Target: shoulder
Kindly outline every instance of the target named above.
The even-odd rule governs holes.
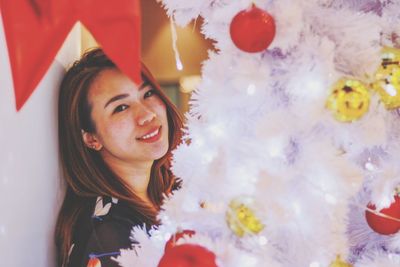
[[[136,225],[129,216],[125,206],[120,203],[118,199],[107,197],[98,197],[94,202],[91,211],[87,214],[83,214],[83,218],[79,222],[76,228],[75,234],[73,238],[74,246],[72,249],[68,266],[88,266],[89,261],[99,261],[101,267],[110,266],[117,266],[110,258],[119,255],[121,249],[130,248],[133,241],[130,237],[132,227]]]

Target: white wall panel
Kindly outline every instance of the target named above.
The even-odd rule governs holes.
[[[78,57],[80,52],[80,29],[77,25],[71,33],[48,71],[28,101],[18,113],[16,111],[12,81],[2,21],[0,20],[0,260],[1,266],[13,267],[40,266],[46,267],[54,266],[54,247],[53,240],[54,226],[62,195],[57,142],[57,108],[58,86],[65,71],[65,67]]]

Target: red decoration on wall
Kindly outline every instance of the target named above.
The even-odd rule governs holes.
[[[275,23],[273,17],[267,12],[259,8],[254,4],[248,9],[240,12],[232,19],[230,26],[230,32],[231,38],[234,44],[240,49],[246,52],[254,53],[263,51],[270,45],[274,38],[276,29]]]
[[[21,108],[30,96],[46,72],[71,29],[74,24],[79,20],[86,26],[109,57],[124,73],[137,83],[141,83],[140,66],[140,5],[139,0],[18,0],[0,0],[0,4],[8,50],[13,77],[17,111]]]
[[[179,245],[167,250],[159,262],[158,267],[211,267],[217,267],[216,262],[216,257],[214,253],[201,246],[192,244],[182,244],[184,245]]]
[[[366,210],[365,214],[368,225],[376,232],[383,235],[387,235],[394,234],[400,231],[400,197],[395,195],[395,201],[387,208],[380,210],[380,213],[387,215],[398,220],[394,220],[390,218],[383,217],[382,215],[376,214],[370,211]],[[374,210],[377,208],[372,204],[368,204],[368,208]]]
[[[165,246],[165,250],[166,252],[169,248],[170,249],[176,245],[177,241],[181,239],[181,238],[188,237],[192,237],[195,233],[195,231],[191,230],[184,230],[180,232],[178,232],[171,236],[171,237],[167,242]]]

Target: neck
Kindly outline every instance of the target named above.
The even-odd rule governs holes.
[[[104,157],[103,156],[104,160],[114,173],[120,177],[129,187],[132,191],[146,203],[153,206],[147,192],[148,186],[150,179],[151,168],[154,161],[146,161],[133,163],[131,162],[126,162],[119,160],[118,161],[112,158]]]

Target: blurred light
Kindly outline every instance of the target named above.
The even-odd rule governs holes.
[[[292,205],[294,210],[297,215],[300,215],[301,213],[301,207],[299,203],[297,202],[293,202],[293,203]]]
[[[256,87],[255,85],[251,83],[248,87],[247,90],[248,95],[254,95],[256,91]]]
[[[248,176],[247,180],[250,182],[254,183],[257,182],[259,177],[255,176]]]
[[[260,236],[258,240],[259,244],[259,245],[263,246],[267,244],[268,243],[268,239],[264,236]]]
[[[183,93],[189,93],[195,90],[200,83],[201,81],[201,76],[199,75],[192,75],[190,76],[185,76],[181,77],[179,81],[180,87],[180,91]]]
[[[310,92],[310,91],[314,93],[317,93],[321,91],[321,87],[322,87],[320,82],[316,80],[311,79],[307,84],[308,91]]]
[[[309,99],[314,99],[318,98],[322,96],[326,90],[323,85],[322,81],[315,77],[315,75],[313,76],[304,77],[304,79],[297,84],[300,86],[297,86],[295,94],[299,95],[299,96],[308,98]]]
[[[330,194],[325,194],[325,201],[328,203],[333,205],[337,204],[337,199],[333,196]]]
[[[258,262],[257,258],[254,257],[250,255],[246,255],[245,258],[244,256],[240,262],[240,265],[237,266],[251,267],[258,266],[257,264]]]
[[[208,202],[206,203],[205,204],[205,209],[206,209],[211,212],[215,213],[220,214],[224,212],[226,208],[224,203],[222,202]]]
[[[203,138],[199,137],[197,137],[193,140],[193,144],[198,147],[199,147],[199,148],[204,146],[204,142],[205,143]]]
[[[224,136],[225,132],[224,128],[222,124],[214,123],[215,124],[211,124],[208,128],[208,129],[214,136],[219,137]]]
[[[393,85],[389,84],[388,83],[385,87],[384,85],[384,91],[385,89],[386,93],[393,97],[397,95],[397,91],[395,87]]]
[[[169,216],[168,216],[164,214],[161,216],[161,220],[162,220],[164,224],[168,224],[170,221]]]
[[[275,157],[284,158],[283,140],[282,140],[278,138],[273,139],[271,138],[268,143],[267,147],[269,154],[271,157]]]
[[[195,212],[199,210],[200,209],[200,205],[199,204],[197,200],[196,202],[196,199],[189,197],[187,197],[183,203],[181,205],[182,210],[185,212]]]
[[[375,166],[370,162],[367,162],[365,165],[366,170],[371,171],[375,170]]]
[[[180,58],[178,58],[176,59],[177,63],[176,61],[176,66],[179,71],[183,70],[183,65],[181,61],[180,62]]]
[[[313,262],[308,266],[311,267],[321,267],[321,264],[318,262]]]
[[[214,153],[213,153],[210,151],[204,151],[203,153],[202,162],[203,164],[207,164],[211,163],[214,159]]]
[[[388,257],[391,261],[400,261],[400,255],[395,254],[391,253],[390,254],[389,252]]]
[[[174,54],[175,54],[176,66],[179,71],[183,70],[183,66],[181,61],[180,58],[179,52],[177,46],[177,34],[175,24],[173,18],[174,17],[171,17],[170,22],[172,37],[172,43]]]

